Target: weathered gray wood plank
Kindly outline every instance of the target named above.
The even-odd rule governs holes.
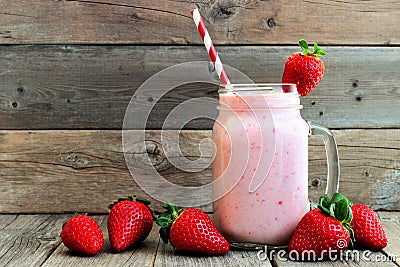
[[[42,266],[46,266],[50,267],[57,266],[122,266],[135,266],[139,267],[148,266],[153,266],[155,256],[159,242],[158,231],[155,227],[150,234],[142,244],[136,247],[133,247],[119,253],[112,252],[108,237],[107,226],[107,216],[103,215],[104,216],[94,216],[100,225],[105,239],[105,243],[101,251],[96,255],[92,257],[85,257],[79,256],[71,252],[62,244],[55,250]]]
[[[383,249],[384,253],[393,261],[397,263],[398,266],[400,266],[400,235],[399,237],[400,229],[400,212],[390,212],[380,211],[378,213],[382,224],[388,237],[389,241],[387,247]]]
[[[162,46],[0,46],[0,129],[120,129],[128,103],[135,92],[144,81],[159,71],[176,64],[196,60],[209,60],[204,47]],[[317,88],[309,95],[302,99],[304,118],[333,128],[400,127],[400,77],[397,72],[400,68],[400,47],[327,47],[327,54],[324,58],[326,69],[325,77]],[[289,54],[298,50],[294,47],[279,47],[273,46],[247,47],[236,46],[219,48],[223,62],[241,71],[257,82],[280,82],[285,60]],[[217,85],[197,84],[177,87],[164,97],[156,106],[147,122],[149,128],[160,129],[166,117],[174,106],[195,97],[216,97]],[[185,127],[192,129],[212,129],[212,120],[194,120]],[[212,104],[208,109],[216,109]],[[186,76],[191,74],[181,73]]]
[[[0,215],[0,266],[40,266],[53,252],[61,242],[59,235],[62,225],[67,219],[67,215]],[[29,198],[29,195],[23,196]]]
[[[53,130],[51,131],[0,131],[0,191],[0,212],[43,213],[85,211],[90,213],[107,212],[107,205],[119,197],[134,193],[146,197],[146,195],[133,180],[126,165],[122,151],[121,132],[114,130],[73,130]],[[400,149],[399,145],[400,129],[360,129],[358,130],[337,130],[333,131],[337,138],[341,163],[341,175],[340,191],[349,197],[354,203],[365,203],[376,209],[400,210],[399,169]],[[148,146],[146,151],[142,151],[138,147],[136,153],[149,156],[150,160],[154,161],[157,170],[161,176],[176,184],[194,186],[205,184],[211,181],[211,167],[206,165],[190,166],[194,172],[183,171],[173,166],[165,157],[165,153],[169,151],[169,145],[171,140],[167,138],[160,147],[160,131],[152,130],[147,133],[146,138]],[[315,201],[325,190],[326,165],[322,141],[315,138],[310,139],[309,164],[310,179],[309,184],[311,199]],[[195,159],[201,155],[198,146],[201,140],[211,137],[211,131],[183,131],[180,141],[182,154],[190,159]],[[203,156],[210,161],[213,154],[211,145],[202,147]],[[154,200],[154,207],[160,207],[158,202]],[[147,179],[154,179],[153,175],[146,175]],[[20,198],[21,194],[30,198]],[[138,160],[138,172],[141,165]],[[208,199],[212,196],[200,196]],[[210,206],[204,208],[210,212]]]
[[[116,0],[112,1],[102,0],[95,1],[87,0],[63,1],[40,1],[33,3],[20,0],[11,2],[3,0],[0,4],[0,42],[5,44],[60,43],[85,43],[184,44],[192,44],[201,42],[189,12],[195,7],[199,7],[215,43],[220,44],[268,44],[293,43],[302,38],[317,40],[322,43],[343,44],[383,45],[400,43],[400,33],[397,26],[400,19],[400,14],[395,1],[314,1],[300,2],[287,0],[271,1],[252,0],[248,1],[235,0],[229,1],[220,0],[214,1],[176,1]]]
[[[338,144],[341,172],[340,191],[347,196],[355,203],[364,203],[371,206],[374,209],[390,209],[393,204],[397,207],[400,203],[400,189],[399,170],[400,148],[398,144],[400,139],[400,132],[396,129],[386,131],[384,130],[360,130],[337,130],[333,131]],[[311,180],[321,178],[320,188],[325,186],[326,164],[323,156],[324,150],[320,145],[322,141],[313,137],[310,143],[309,160],[309,176]],[[310,195],[316,200],[320,192],[313,193],[314,187],[310,187],[311,191]],[[319,147],[314,147],[317,143]]]
[[[165,244],[161,241],[154,264],[154,266],[172,267],[175,266],[228,266],[236,267],[261,266],[269,267],[267,266],[272,266],[268,259],[264,260],[260,260],[257,256],[258,251],[246,251],[232,250],[226,254],[221,256],[196,256],[184,254],[175,251],[173,247],[169,244]]]
[[[106,227],[107,215],[93,216],[99,223],[105,235],[105,246],[98,255],[91,257],[82,257],[68,251],[61,242],[59,236],[62,224],[73,215],[5,215],[0,215],[1,246],[0,251],[1,255],[0,262],[2,266],[124,266],[244,266],[271,266],[269,261],[257,258],[258,251],[230,251],[227,255],[220,257],[196,257],[175,252],[171,246],[162,244],[158,237],[158,228],[156,225],[148,238],[139,246],[120,253],[111,253]],[[384,251],[385,255],[379,252],[375,252],[356,258],[343,261],[301,262],[287,261],[275,255],[273,266],[396,266],[392,261],[380,261],[387,255],[399,255],[398,244],[398,212],[378,212],[390,240],[388,246]]]
[[[40,213],[85,211],[90,213],[101,212],[107,212],[107,206],[119,197],[129,195],[133,193],[146,197],[145,193],[139,188],[128,171],[122,151],[121,131],[13,131],[13,135],[3,131],[0,136],[1,142],[0,185],[2,193],[0,197],[1,212],[36,212]],[[210,169],[200,170],[196,173],[181,172],[168,163],[163,154],[156,154],[149,152],[155,150],[152,146],[148,151],[155,161],[161,160],[162,164],[157,165],[158,170],[173,183],[196,186],[207,183],[211,178]],[[192,140],[196,143],[211,133],[199,131],[189,135],[185,140]],[[160,142],[160,136],[156,130],[148,134],[149,144],[157,146]],[[189,152],[184,154],[194,157],[200,152],[193,151],[187,143],[183,144]],[[29,199],[21,198],[18,194],[29,195]],[[138,151],[138,153],[148,153],[145,151]],[[10,150],[10,154],[2,153]]]

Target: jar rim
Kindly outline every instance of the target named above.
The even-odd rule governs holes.
[[[235,92],[260,91],[264,93],[275,93],[294,94],[298,95],[296,84],[290,83],[254,83],[250,84],[224,84],[220,85],[220,87],[218,91],[220,93]]]

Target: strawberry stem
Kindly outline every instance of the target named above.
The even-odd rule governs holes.
[[[313,45],[313,51],[310,50],[307,41],[303,39],[300,39],[298,43],[301,48],[303,49],[301,53],[301,55],[309,55],[317,57],[326,55],[325,54],[325,49],[321,49],[316,42]]]
[[[136,201],[140,202],[146,205],[147,206],[149,206],[151,203],[151,201],[147,199],[139,197],[136,197]]]
[[[112,207],[119,202],[124,200],[135,201],[140,202],[148,206],[151,204],[151,201],[144,198],[136,197],[137,196],[133,194],[126,197],[124,197],[118,198],[118,200],[108,206],[108,208],[110,211]]]
[[[177,218],[181,215],[184,210],[171,203],[165,203],[163,206],[167,211],[159,215],[157,219],[156,218],[156,222],[160,227],[159,234],[164,243],[168,244],[170,234],[170,230],[173,224]]]

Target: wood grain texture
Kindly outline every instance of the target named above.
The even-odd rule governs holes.
[[[165,244],[161,242],[159,247],[155,261],[153,266],[163,266],[167,267],[180,266],[213,266],[217,267],[219,266],[246,267],[255,266],[272,267],[269,259],[259,260],[257,256],[257,250],[253,251],[248,251],[232,250],[226,254],[222,256],[214,257],[216,256],[195,257],[175,251],[170,244]]]
[[[41,213],[67,212],[80,211],[102,213],[107,212],[107,205],[119,197],[134,193],[143,196],[147,196],[133,180],[126,165],[121,144],[121,131],[111,130],[73,130],[50,131],[0,131],[1,152],[0,157],[0,212]],[[399,129],[380,129],[354,130],[335,130],[341,163],[341,174],[340,191],[356,203],[362,202],[376,209],[400,210],[400,174],[399,170],[400,162]],[[206,164],[188,166],[191,171],[183,171],[172,165],[165,155],[171,153],[171,141],[167,138],[161,142],[159,130],[147,131],[146,140],[147,147],[143,149],[137,147],[131,152],[140,156],[132,164],[137,168],[134,174],[143,173],[143,166],[139,160],[143,158],[151,160],[159,174],[170,182],[183,186],[197,186],[206,184],[211,181],[211,167]],[[315,201],[324,193],[326,181],[326,165],[322,141],[311,137],[309,156],[309,186],[311,199]],[[201,141],[211,137],[211,131],[182,131],[180,141],[182,157],[176,156],[173,160],[182,161],[184,156],[191,160],[197,159],[200,155],[199,145]],[[201,150],[205,162],[212,160],[212,145],[204,145]],[[206,200],[211,199],[211,191],[201,196],[181,196],[186,198],[191,197],[200,197]],[[141,179],[155,180],[154,174],[144,173]],[[153,199],[155,209],[160,209],[160,203]],[[204,206],[204,210],[211,211],[211,206]],[[30,198],[20,198],[22,194]],[[162,186],[159,190],[165,190]]]
[[[137,0],[105,0],[37,1],[33,3],[20,0],[11,1],[1,0],[0,5],[0,42],[6,44],[91,44],[95,43],[124,44],[199,44],[201,41],[190,15],[190,10],[198,7],[216,44],[287,44],[295,43],[302,38],[317,40],[322,43],[335,44],[383,45],[400,43],[400,31],[397,26],[400,19],[400,14],[396,1],[364,1],[358,0],[336,1],[296,1],[284,0],[274,1],[252,0],[183,1],[179,0],[170,1],[166,0],[155,1]]]
[[[61,242],[59,235],[61,231],[62,224],[66,221],[68,215],[0,215],[0,266],[40,266],[53,252]],[[28,198],[30,196],[24,196]]]
[[[383,249],[384,252],[390,260],[396,262],[399,267],[400,265],[400,235],[399,237],[400,229],[400,213],[398,212],[392,213],[384,211],[380,211],[378,214],[383,227],[388,237],[388,243],[387,247]]]
[[[198,60],[208,61],[207,54],[203,47],[165,46],[1,46],[0,55],[0,129],[121,129],[125,112],[131,98],[144,81],[160,71],[175,64]],[[303,107],[302,114],[305,119],[334,128],[363,128],[400,127],[400,77],[397,72],[400,68],[400,48],[358,47],[327,47],[327,55],[324,59],[326,67],[325,77],[317,88],[302,100]],[[256,82],[280,82],[283,71],[284,63],[288,55],[298,49],[294,47],[246,46],[219,47],[224,63],[242,71]],[[173,89],[158,102],[146,123],[148,128],[161,129],[165,118],[175,106],[195,97],[208,97],[217,98],[217,85],[194,83]],[[195,120],[184,126],[188,129],[212,129],[212,120]],[[155,104],[154,91],[141,94],[149,105]],[[215,104],[204,108],[215,111]],[[192,74],[179,71],[185,77]]]
[[[62,225],[73,214],[55,215],[38,214],[34,215],[0,215],[0,238],[2,246],[0,250],[0,265],[5,266],[111,266],[150,266],[154,267],[169,266],[275,266],[279,267],[294,266],[302,267],[313,266],[333,267],[350,266],[377,266],[382,267],[399,265],[400,252],[398,248],[399,232],[399,212],[378,212],[389,239],[388,247],[382,251],[364,254],[366,251],[358,251],[359,258],[351,258],[350,253],[348,259],[343,261],[303,262],[286,261],[281,252],[279,258],[276,253],[271,257],[272,263],[267,259],[271,255],[262,253],[257,256],[258,251],[240,251],[232,250],[226,255],[219,257],[194,256],[179,253],[173,250],[172,246],[163,244],[158,235],[158,226],[155,225],[147,239],[140,245],[119,253],[112,253],[110,246],[107,230],[107,215],[94,215],[93,217],[99,224],[104,234],[105,244],[101,251],[96,256],[88,257],[79,256],[69,251],[61,242],[59,235]],[[391,255],[394,261],[383,259]]]
[[[341,172],[340,191],[351,199],[355,203],[364,203],[371,206],[374,209],[393,209],[389,206],[398,206],[400,203],[400,182],[399,178],[400,172],[400,148],[398,144],[400,139],[399,130],[352,130],[339,130],[333,131],[338,144]],[[325,159],[321,157],[324,153],[321,141],[313,137],[310,141],[310,148],[309,157],[310,179],[318,180],[321,177],[321,187],[325,186],[324,178],[326,174],[325,169]],[[311,193],[312,196],[316,197],[319,195]],[[311,192],[315,188],[311,186]]]

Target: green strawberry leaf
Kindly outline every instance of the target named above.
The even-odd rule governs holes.
[[[133,201],[137,201],[142,203],[146,205],[147,206],[151,204],[151,201],[148,200],[144,198],[136,197],[137,196],[133,194],[126,197],[121,197],[119,198],[108,206],[108,209],[111,210],[113,206],[119,202],[126,200]],[[153,214],[153,211],[149,208],[152,212]]]
[[[137,196],[133,194],[131,195],[130,195],[126,198],[121,198],[118,200],[129,200],[134,201],[136,197]]]
[[[170,229],[165,227],[161,227],[163,228],[160,228],[159,233],[161,238],[165,244],[168,244],[170,232]]]
[[[301,55],[305,55],[312,54],[312,53],[309,49],[309,47],[307,41],[303,39],[300,39],[298,43],[301,48],[303,49],[301,53]]]
[[[337,218],[341,223],[349,218],[349,210],[351,210],[349,205],[349,201],[345,198],[341,198],[338,202],[337,200],[334,211],[335,218]]]
[[[336,217],[335,214],[335,204],[333,203],[331,203],[329,209],[329,214],[330,216],[335,218]]]
[[[169,227],[173,222],[171,214],[166,212],[167,213],[160,214],[156,220],[156,224],[157,224],[161,227]]]
[[[337,219],[345,228],[349,232],[351,245],[352,247],[355,240],[354,236],[354,232],[350,226],[350,224],[353,218],[351,207],[354,204],[350,201],[343,195],[339,193],[335,193],[330,200],[327,194],[320,197],[319,202],[318,208],[319,208],[328,215],[333,217]]]
[[[164,207],[170,214],[171,212],[172,217],[176,219],[183,211],[184,210],[177,207],[177,206],[171,203],[166,203],[163,205],[163,209]]]
[[[147,199],[139,197],[137,197],[136,200],[137,201],[142,203],[146,205],[147,206],[151,204],[151,201]]]
[[[168,243],[169,238],[170,234],[170,230],[173,224],[177,218],[181,215],[184,210],[171,203],[166,203],[162,206],[167,210],[165,212],[160,214],[156,220],[156,224],[160,226],[159,234],[164,243]]]
[[[299,40],[299,43],[300,47],[301,47],[305,50],[309,49],[309,47],[307,41],[303,39]]]
[[[319,198],[319,204],[325,207],[329,206],[329,204],[331,201],[331,200],[327,194],[324,195]]]
[[[345,223],[341,224],[343,225],[345,229],[349,232],[350,236],[350,244],[351,248],[354,248],[355,238],[354,232],[350,225],[350,223]]]
[[[343,221],[350,224],[352,221],[353,217],[353,213],[350,205],[350,208],[348,210],[348,215],[346,219]]]
[[[312,55],[316,57],[323,56],[325,55],[325,48],[323,49],[319,47],[317,43],[314,43],[313,46],[313,51],[310,50],[307,41],[303,39],[300,39],[298,43],[301,48],[302,48],[301,55]]]
[[[319,202],[319,203],[318,207],[323,211],[329,215],[331,215],[330,207],[331,205],[331,201],[327,194],[324,194],[326,195],[320,197]]]
[[[318,57],[319,56],[324,56],[325,54],[325,50],[326,50],[325,48],[323,49],[320,48],[317,43],[314,43],[314,47],[313,54]]]
[[[339,201],[344,198],[345,198],[344,195],[343,195],[340,193],[336,192],[332,197],[331,202],[334,203],[338,202]]]

